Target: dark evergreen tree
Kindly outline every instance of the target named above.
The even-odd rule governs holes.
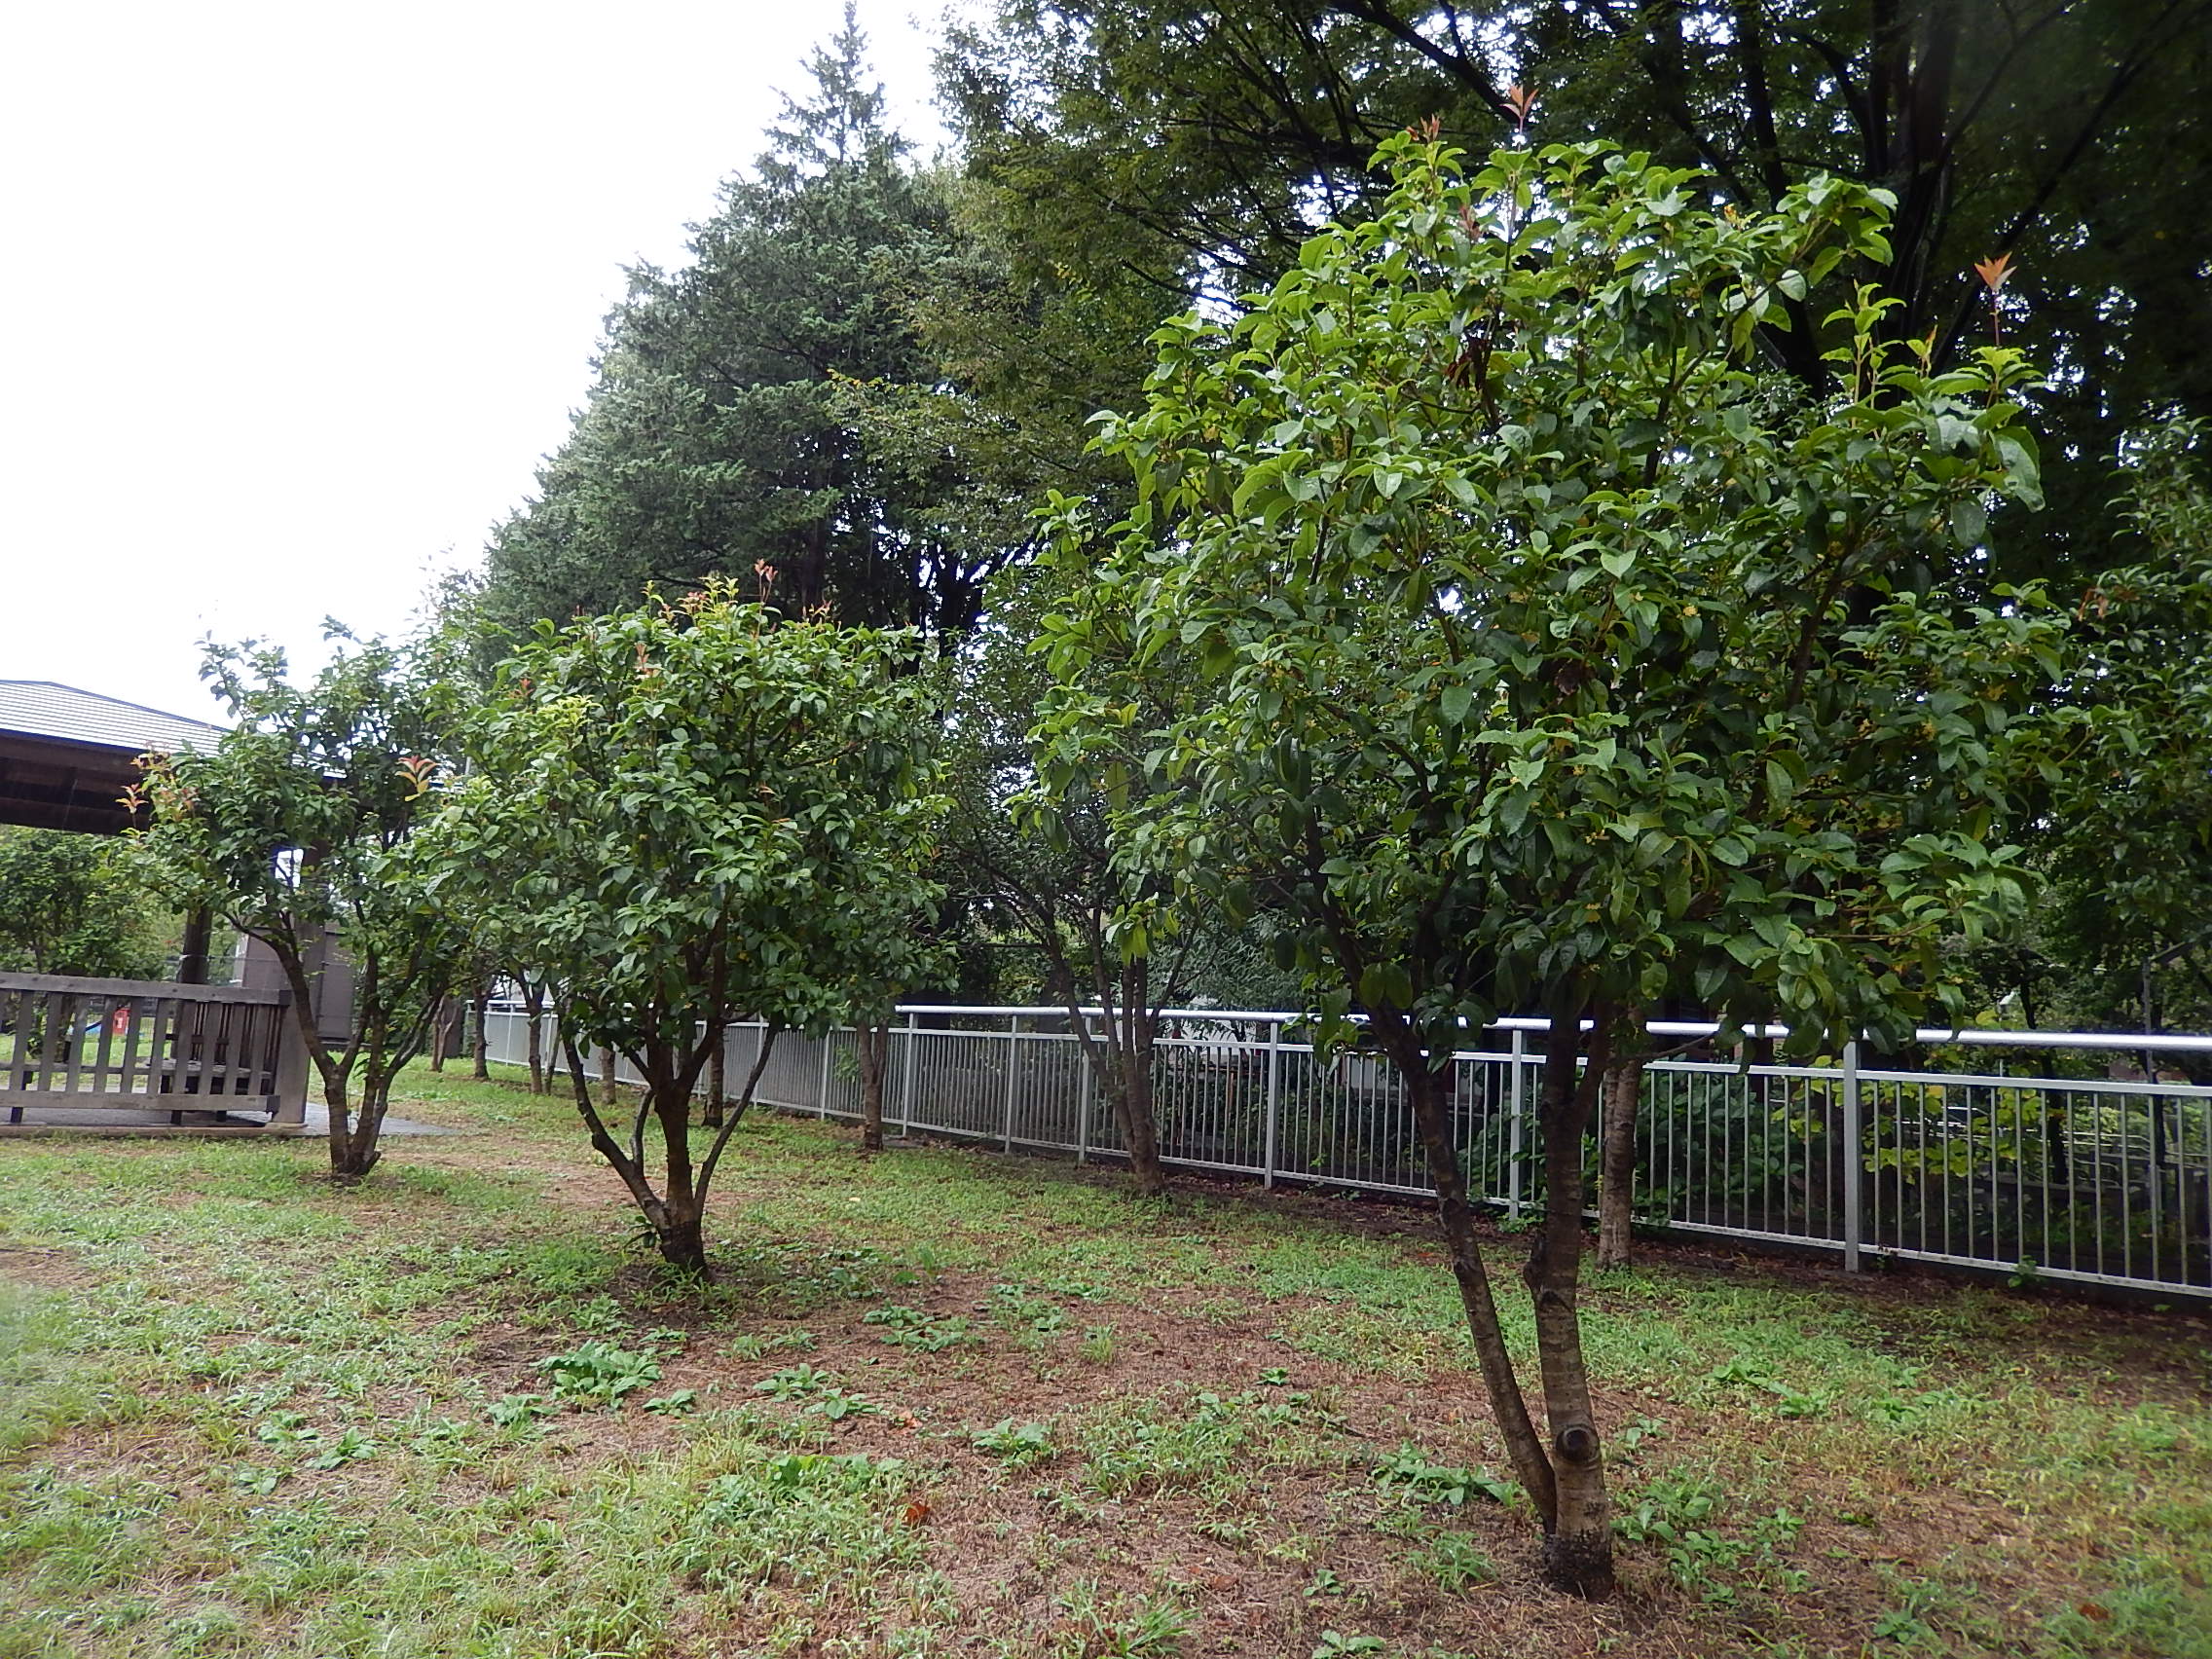
[[[789,100],[755,169],[730,181],[717,215],[693,230],[690,264],[671,272],[642,267],[608,324],[595,386],[568,442],[541,471],[539,496],[495,535],[482,608],[506,626],[624,606],[648,586],[688,589],[715,572],[734,576],[788,614],[827,612],[845,624],[915,625],[940,636],[973,623],[987,574],[1019,546],[974,523],[972,491],[957,455],[869,441],[869,388],[935,388],[942,377],[912,322],[905,298],[953,252],[940,181],[907,164],[905,143],[888,126],[850,7],[842,28],[810,61],[811,91]]]

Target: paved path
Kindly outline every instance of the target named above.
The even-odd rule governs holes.
[[[432,1124],[389,1115],[383,1122],[382,1136],[434,1136],[460,1135],[483,1132],[479,1130]],[[328,1111],[324,1105],[312,1101],[308,1104],[305,1132],[316,1136],[328,1136]]]
[[[137,1111],[118,1109],[75,1110],[39,1106],[24,1107],[20,1128],[91,1128],[114,1131],[133,1129],[170,1129],[170,1109]],[[189,1110],[183,1129],[203,1128],[233,1132],[259,1128],[263,1122],[258,1114],[222,1115]],[[387,1137],[458,1135],[479,1131],[433,1124],[387,1115],[381,1133]],[[322,1104],[310,1101],[302,1135],[320,1138],[328,1134],[328,1111]],[[0,1126],[5,1126],[6,1113],[0,1111]]]

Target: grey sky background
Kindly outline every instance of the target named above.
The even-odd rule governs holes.
[[[596,7],[558,0],[387,0],[383,5],[24,1],[0,19],[0,296],[13,346],[0,446],[0,679],[49,679],[203,719],[221,715],[198,677],[200,637],[272,639],[313,662],[326,614],[366,633],[403,631],[436,571],[478,560],[486,531],[523,498],[589,383],[589,355],[627,263],[682,259],[685,225],[712,213],[719,181],[752,162],[784,92],[803,87],[802,57],[840,20],[837,0],[639,0]],[[900,127],[926,151],[939,143],[929,74],[945,0],[860,0],[859,14]]]

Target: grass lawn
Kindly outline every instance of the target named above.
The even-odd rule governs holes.
[[[704,1296],[671,1288],[639,1250],[632,1214],[560,1100],[414,1072],[395,1110],[476,1133],[387,1141],[386,1162],[358,1193],[329,1189],[319,1143],[55,1140],[0,1143],[0,1655],[1375,1655],[2212,1654],[2212,1435],[2205,1321],[2181,1311],[2118,1312],[1990,1289],[1663,1251],[1590,1287],[1585,1319],[1624,1535],[1624,1595],[1594,1608],[1535,1589],[1528,1503],[1508,1483],[1426,1216],[1367,1202],[1184,1185],[1162,1205],[1127,1198],[1112,1173],[953,1149],[860,1155],[851,1130],[767,1119],[740,1132],[715,1202],[723,1280]]]

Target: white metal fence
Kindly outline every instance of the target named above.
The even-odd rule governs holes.
[[[1978,1070],[1891,1070],[1850,1044],[1833,1064],[1784,1066],[1671,1057],[1648,1067],[1640,1112],[1636,1207],[1640,1221],[1674,1231],[1835,1250],[1850,1269],[1877,1255],[2212,1297],[2212,1088],[2143,1080],[2147,1051],[2212,1051],[2212,1039],[1972,1031],[1920,1033],[1922,1041],[1991,1057]],[[1401,1083],[1381,1056],[1346,1053],[1324,1064],[1288,1014],[1178,1010],[1163,1015],[1154,1077],[1162,1158],[1173,1165],[1280,1182],[1421,1197],[1431,1192]],[[900,1010],[886,1071],[886,1121],[894,1128],[1092,1159],[1123,1157],[1119,1135],[1064,1010],[915,1006]],[[1512,1218],[1540,1200],[1541,1164],[1532,1125],[1542,1058],[1541,1020],[1507,1020],[1456,1057],[1455,1121],[1473,1194]],[[850,1031],[820,1040],[780,1036],[756,1092],[764,1105],[846,1121],[859,1117],[859,1061]],[[2009,1076],[2010,1053],[2120,1061],[2120,1078]],[[520,1064],[527,1058],[527,1020],[520,1009],[495,1007],[487,1030],[492,1057]],[[757,1055],[758,1026],[731,1028],[725,1066],[733,1092]],[[542,1052],[554,1063],[559,1048],[547,1018]],[[1663,1040],[1698,1029],[1655,1025]]]

